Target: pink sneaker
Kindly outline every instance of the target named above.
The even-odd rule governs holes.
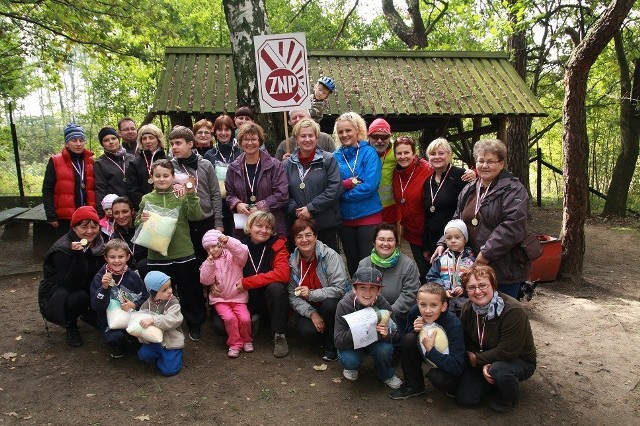
[[[228,351],[228,357],[231,358],[236,358],[239,356],[240,352],[240,350],[235,348],[229,348]]]
[[[254,348],[252,342],[246,342],[245,344],[244,342],[243,348],[244,352],[245,352],[249,353],[254,351]]]

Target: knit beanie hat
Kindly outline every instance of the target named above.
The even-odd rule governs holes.
[[[94,207],[90,206],[82,206],[75,210],[72,216],[71,221],[71,227],[75,226],[75,225],[84,220],[91,220],[97,223],[99,223],[100,220],[96,211]]]
[[[152,295],[155,295],[166,282],[170,280],[170,277],[164,273],[159,271],[149,271],[145,277],[144,282],[146,287],[149,292],[153,292]]]
[[[120,136],[116,130],[114,128],[110,127],[103,127],[99,132],[98,134],[98,138],[101,145],[103,144],[103,140],[105,136],[109,135],[113,135],[117,137],[119,141],[120,140]]]
[[[468,230],[466,225],[463,220],[457,219],[455,219],[450,221],[445,225],[444,232],[445,234],[448,229],[454,228],[459,229],[462,233],[465,239],[465,242],[468,241]]]
[[[370,126],[368,130],[368,135],[370,135],[374,133],[381,133],[390,135],[391,133],[391,129],[389,123],[385,120],[381,118],[378,118],[373,121]]]
[[[102,209],[104,210],[113,208],[112,207],[113,202],[117,197],[118,199],[118,194],[107,194],[103,199],[101,203]]]
[[[80,139],[85,140],[85,135],[84,131],[82,127],[74,123],[68,123],[64,130],[65,145],[71,140],[76,138]]]
[[[382,282],[382,273],[378,269],[370,267],[359,267],[355,273],[352,278],[352,286],[355,286],[359,284],[365,284],[372,285],[380,287],[384,287],[384,284]]]
[[[208,231],[204,234],[204,235],[202,239],[202,245],[205,250],[209,248],[210,247],[215,246],[219,243],[219,239],[223,234],[223,233],[217,230],[213,229]]]

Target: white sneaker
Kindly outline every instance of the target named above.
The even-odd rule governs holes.
[[[396,390],[394,389],[399,389],[403,382],[394,374],[393,376],[385,380],[384,379],[384,384],[390,388]]]
[[[343,371],[343,375],[347,380],[351,381],[355,381],[357,380],[359,375],[358,370],[352,370],[344,369]]]

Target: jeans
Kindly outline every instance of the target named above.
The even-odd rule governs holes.
[[[150,344],[142,344],[138,352],[138,356],[141,360],[158,367],[162,375],[167,376],[172,376],[178,373],[182,366],[183,349],[166,349],[159,343],[154,343]]]
[[[340,364],[344,369],[351,370],[358,370],[362,364],[364,355],[367,354],[371,355],[374,360],[374,364],[377,378],[382,381],[389,379],[396,373],[392,365],[393,345],[389,342],[379,340],[366,347],[358,349],[350,349],[338,350],[338,355]]]
[[[503,293],[504,293],[514,298],[517,298],[520,288],[520,287],[522,283],[520,282],[516,282],[518,283],[504,284],[499,284],[498,286],[498,290]]]
[[[518,401],[519,393],[519,382],[528,379],[535,372],[536,364],[519,359],[505,361],[497,361],[491,364],[489,372],[494,381],[494,386],[487,382],[482,373],[482,367],[468,367],[463,373],[461,377],[456,396],[456,400],[459,405],[470,406],[479,404],[487,393],[493,388],[496,390],[495,403],[503,406],[514,407]]]

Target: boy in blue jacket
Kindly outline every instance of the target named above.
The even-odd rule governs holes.
[[[400,388],[391,392],[390,398],[398,400],[418,396],[425,393],[424,375],[422,369],[422,362],[429,362],[436,367],[429,370],[426,376],[435,387],[449,394],[455,394],[460,376],[466,367],[466,359],[463,330],[459,319],[452,312],[447,310],[447,295],[445,289],[436,283],[431,282],[420,287],[417,294],[417,304],[409,310],[407,321],[407,332],[402,341],[402,356],[401,363],[404,376],[404,382]],[[436,348],[436,335],[444,331],[448,340],[448,353],[439,352]],[[422,337],[422,341],[418,341],[420,333],[425,325],[433,323],[439,326],[435,333]],[[420,345],[426,351],[423,355]]]

